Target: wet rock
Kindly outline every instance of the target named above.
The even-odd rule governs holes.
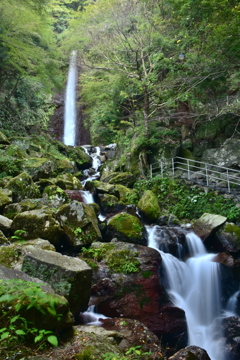
[[[0,229],[0,245],[7,244],[8,242],[8,240],[2,231]]]
[[[138,207],[140,212],[143,216],[143,217],[146,221],[151,222],[155,220],[159,217],[160,213],[160,209],[156,195],[150,190],[146,190],[138,203]]]
[[[115,196],[119,199],[120,198],[119,191],[116,187],[116,186],[111,184],[105,183],[101,181],[93,180],[95,181],[88,181],[85,185],[85,189],[93,192],[94,191],[96,195],[101,194],[105,194],[103,193],[109,194]]]
[[[234,317],[230,317],[223,319],[223,323],[222,321],[224,331],[224,335],[226,339],[225,348],[225,355],[228,360],[238,360],[240,357],[240,318],[236,316],[232,316]]]
[[[157,336],[152,333],[146,326],[139,321],[125,318],[116,318],[112,319],[103,319],[102,324],[103,328],[109,330],[113,331],[117,331],[122,338],[118,345],[121,350],[124,351],[128,350],[129,348],[139,346],[139,349],[142,355],[146,359],[154,359],[159,360],[162,356],[162,352],[163,352],[161,344]],[[149,356],[145,354],[149,352]]]
[[[121,211],[125,208],[125,205],[123,203],[119,202],[118,198],[116,196],[107,194],[99,194],[98,199],[99,197],[101,211],[105,214],[115,214]]]
[[[97,241],[101,239],[101,234],[98,225],[98,221],[94,209],[89,205],[75,201],[71,202],[73,203],[63,205],[60,207],[56,215],[59,220],[64,231],[68,237],[68,241],[70,246],[76,249],[82,246],[86,245],[90,245],[93,241]]]
[[[115,237],[122,241],[141,244],[146,244],[146,240],[144,236],[144,227],[138,217],[130,214],[126,212],[122,212],[112,217],[107,221],[107,225],[106,238],[110,240]]]
[[[113,172],[105,177],[101,176],[101,181],[111,184],[120,184],[127,187],[132,187],[132,185],[136,182],[136,178],[132,173],[126,172]]]
[[[11,191],[7,189],[0,189],[0,211],[2,211],[6,205],[10,204],[12,201],[12,191]]]
[[[0,215],[0,229],[4,234],[8,236],[10,234],[10,230],[12,222],[13,221],[4,216]]]
[[[41,197],[40,196],[40,192],[38,188],[34,183],[30,175],[25,172],[23,172],[9,181],[6,187],[8,190],[12,191],[13,201],[14,202],[19,202],[24,199],[35,198]]]
[[[59,222],[53,217],[53,211],[41,209],[36,210],[26,211],[21,213],[14,217],[11,227],[12,234],[17,230],[23,230],[22,238],[28,240],[40,237],[50,241],[55,246],[59,245],[64,236],[64,232],[60,226]]]
[[[226,222],[227,218],[223,216],[214,214],[205,213],[200,218],[195,221],[193,226],[193,230],[204,242],[209,236],[209,235],[215,231],[222,225]]]
[[[92,275],[92,270],[85,262],[79,259],[66,256],[51,251],[38,249],[33,246],[29,246],[25,248],[25,254],[22,266],[22,271],[26,272],[28,275],[36,277],[50,284],[56,293],[63,296],[68,300],[70,308],[75,317],[79,312],[87,309],[90,294]]]
[[[195,346],[187,346],[186,348],[182,349],[175,354],[168,359],[170,360],[211,360],[206,351],[203,349],[199,347]]]
[[[240,251],[240,227],[232,223],[225,223],[223,227],[222,227],[217,231],[216,236],[217,239],[220,243],[224,251],[228,251],[232,253],[236,253],[236,252]]]

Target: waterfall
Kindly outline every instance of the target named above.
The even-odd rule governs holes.
[[[68,76],[66,91],[65,96],[64,122],[64,135],[63,140],[64,144],[75,146],[76,128],[76,95],[77,73],[77,51],[73,51],[71,55],[70,60]]]
[[[191,257],[185,262],[179,260],[175,257],[158,249],[157,242],[155,237],[156,231],[156,226],[152,227],[147,227],[149,246],[154,248],[161,253],[163,266],[166,277],[167,284],[167,288],[170,298],[175,306],[182,308],[185,312],[188,328],[189,345],[195,345],[205,349],[212,360],[224,360],[221,339],[222,336],[220,322],[222,318],[220,303],[220,286],[219,282],[220,276],[220,271],[219,264],[213,261],[215,254],[208,254],[205,249],[201,239],[193,233],[189,233],[186,238]]]

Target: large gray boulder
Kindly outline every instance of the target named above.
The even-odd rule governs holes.
[[[63,296],[68,300],[71,311],[76,316],[82,311],[87,310],[90,294],[92,275],[92,269],[82,260],[70,257],[54,252],[45,250],[37,249],[33,246],[29,246],[25,248],[25,254],[22,266],[22,270],[31,276],[36,277],[50,284],[56,293]]]
[[[205,150],[202,156],[202,161],[220,166],[231,168],[229,167],[235,167],[233,168],[239,167],[240,169],[240,139],[230,138],[223,143],[223,144],[220,148],[214,149],[209,149]]]
[[[92,243],[93,241],[97,241],[101,239],[101,234],[98,225],[98,221],[94,209],[89,205],[76,201],[70,202],[72,203],[62,205],[56,215],[64,231],[67,235],[70,246],[76,249],[82,246],[88,245]]]
[[[193,231],[204,241],[208,238],[210,234],[216,230],[227,221],[227,217],[226,217],[219,215],[214,214],[204,213],[200,218],[195,221],[193,227]]]
[[[40,196],[40,192],[38,188],[34,183],[31,176],[25,172],[23,172],[9,181],[6,187],[8,190],[12,191],[13,201],[14,202],[19,202],[24,199],[31,198],[39,198]]]
[[[0,229],[5,235],[9,235],[12,222],[13,221],[4,216],[0,215]]]
[[[46,210],[40,209],[36,209],[38,210],[26,211],[21,213],[16,216],[13,220],[11,227],[13,234],[17,230],[22,230],[25,232],[21,235],[23,239],[28,240],[40,237],[44,239],[49,240],[52,244],[56,246],[60,244],[61,240],[64,236],[64,233],[60,226],[59,222],[55,219],[52,212]]]

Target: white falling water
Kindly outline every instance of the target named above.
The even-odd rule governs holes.
[[[191,257],[185,262],[180,261],[170,254],[167,254],[160,251],[168,283],[168,292],[174,305],[181,308],[185,311],[188,328],[189,345],[195,345],[205,349],[212,360],[224,360],[221,339],[222,336],[219,324],[221,319],[220,294],[220,288],[219,283],[220,273],[219,264],[212,261],[215,255],[207,253],[200,238],[193,233],[189,233],[186,238],[188,245]],[[158,250],[155,240],[155,235],[156,227],[147,227],[149,242],[149,246]]]
[[[236,311],[238,298],[240,291],[235,292],[233,295],[232,295],[228,301],[225,314],[227,316],[237,316],[237,312]]]
[[[73,51],[71,55],[69,67],[68,77],[66,90],[65,97],[64,122],[64,135],[63,140],[64,144],[75,146],[76,128],[76,95],[77,73],[77,51]]]

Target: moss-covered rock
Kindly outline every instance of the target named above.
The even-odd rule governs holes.
[[[116,173],[112,173],[105,177],[101,177],[101,181],[106,182],[110,184],[119,184],[123,185],[127,187],[131,187],[136,181],[136,175],[135,177],[132,173],[126,172],[114,172]]]
[[[107,194],[99,194],[100,205],[101,211],[105,214],[111,214],[116,213],[124,209],[125,207],[123,203],[119,202],[118,198],[116,196]]]
[[[12,219],[17,215],[20,213],[27,211],[35,210],[37,209],[46,208],[46,203],[44,203],[43,199],[24,199],[18,203],[14,203],[7,205],[4,209],[4,216],[5,216],[10,219]]]
[[[12,191],[13,201],[14,202],[19,202],[24,199],[32,198],[36,198],[40,197],[40,192],[38,188],[34,183],[30,175],[24,172],[11,179],[6,186],[8,190]]]
[[[8,240],[2,231],[0,229],[0,245],[7,244]]]
[[[40,209],[36,209],[38,210],[26,211],[17,215],[13,220],[11,227],[13,234],[17,230],[23,230],[22,238],[27,240],[32,239],[39,237],[50,241],[53,245],[58,246],[61,242],[64,236],[64,232],[61,227],[58,221],[54,217],[52,211],[48,210]]]
[[[68,300],[72,313],[76,316],[82,311],[86,310],[87,308],[90,295],[92,276],[92,269],[82,260],[66,256],[55,252],[37,249],[33,246],[28,246],[23,260],[22,270],[28,274],[50,284],[56,293],[63,296]]]
[[[41,250],[46,250],[55,251],[55,248],[49,241],[39,238],[27,241],[17,241],[11,244],[6,245],[0,247],[0,265],[2,265],[8,268],[18,269],[20,270],[22,266],[22,264],[23,258],[26,252],[25,249],[27,246],[32,245],[36,248],[43,249]]]
[[[68,235],[69,244],[74,248],[78,248],[82,246],[90,244],[94,241],[101,240],[101,234],[98,225],[98,221],[94,209],[89,205],[75,201],[74,201],[69,204],[62,205],[58,211],[56,215],[59,220],[64,231]]]
[[[47,178],[51,177],[56,174],[57,168],[55,162],[47,158],[31,157],[32,158],[28,157],[22,164],[22,169],[26,172],[32,177],[34,181],[38,181],[41,178]]]
[[[7,189],[0,189],[0,210],[1,210],[7,205],[11,203],[12,203],[12,191]]]
[[[136,201],[138,198],[136,190],[132,189],[129,188],[119,184],[116,184],[115,187],[118,191],[119,195],[119,200],[125,204],[131,204],[136,203]]]
[[[50,200],[54,200],[58,202],[58,207],[65,203],[69,202],[69,198],[65,191],[59,187],[55,185],[51,185],[53,186],[48,186],[44,189],[43,194],[44,199],[45,197],[49,199]]]
[[[94,191],[98,194],[102,194],[105,193],[116,196],[119,200],[120,194],[119,196],[119,192],[115,185],[106,183],[102,181],[99,181],[96,180],[92,181],[88,181],[85,185],[85,189],[87,190]]]
[[[156,220],[159,217],[160,213],[160,208],[158,203],[158,199],[156,195],[150,190],[146,190],[138,203],[138,207],[140,212],[146,220],[151,222],[152,221]]]
[[[10,321],[16,314],[16,305],[19,304],[17,313],[28,321],[29,327],[32,322],[34,328],[49,330],[56,332],[69,328],[73,325],[73,317],[69,309],[68,301],[63,297],[49,292],[45,292],[41,285],[30,281],[26,281],[13,278],[8,280],[0,280],[0,295],[1,297],[7,293],[9,295],[8,298],[0,301],[1,305],[0,327],[2,328],[10,325]],[[19,321],[18,325],[21,330],[21,322]],[[22,324],[22,330],[25,330],[23,322]],[[14,270],[8,270],[8,273]],[[0,276],[1,279],[2,270]]]
[[[240,249],[240,227],[233,223],[225,223],[224,226],[219,229],[216,234],[217,237],[223,247],[224,250],[230,252],[238,252]]]
[[[144,227],[138,217],[124,212],[117,214],[108,220],[107,225],[107,237],[109,240],[115,237],[122,241],[130,242],[134,243],[145,244],[144,233]]]

